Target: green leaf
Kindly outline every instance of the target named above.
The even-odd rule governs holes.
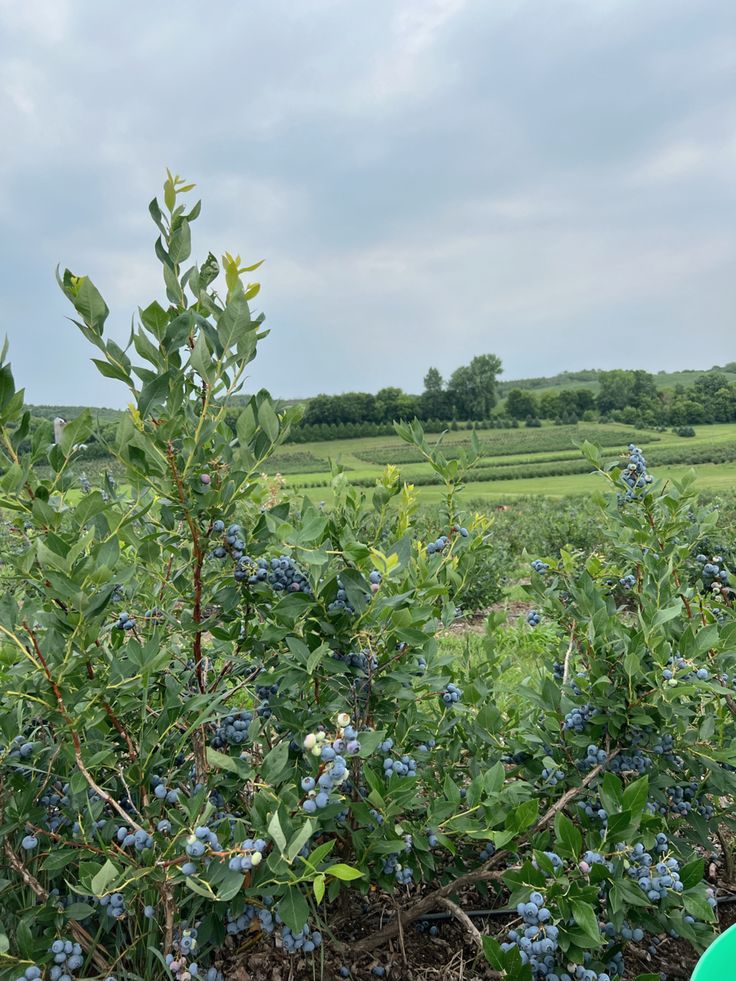
[[[248,779],[252,775],[253,769],[252,765],[241,759],[232,757],[226,754],[208,747],[206,751],[207,760],[212,767],[230,772],[244,779]]]
[[[688,913],[695,917],[708,923],[715,922],[716,917],[713,909],[708,902],[703,890],[700,890],[682,894],[683,904]]]
[[[325,874],[320,874],[313,880],[313,889],[316,901],[319,905],[324,897],[325,889]]]
[[[330,875],[343,881],[350,881],[364,877],[364,872],[342,863],[337,863],[330,866],[324,870],[325,875]]]
[[[271,443],[277,440],[279,433],[279,425],[278,418],[269,399],[262,402],[258,410],[258,423],[265,433]]]
[[[15,392],[15,387],[11,368],[9,364],[5,364],[0,367],[0,412],[4,409],[14,394]]]
[[[107,305],[99,292],[89,278],[85,276],[80,278],[75,295],[70,296],[75,308],[86,324],[99,335],[102,335],[105,321],[109,313]]]
[[[324,658],[330,654],[331,649],[327,643],[323,643],[313,650],[310,653],[306,663],[307,672],[311,675]]]
[[[679,599],[675,604],[657,610],[651,622],[651,627],[654,629],[674,619],[680,615],[683,608],[682,603]]]
[[[85,919],[94,914],[96,910],[93,906],[85,903],[74,903],[64,909],[64,916],[69,920],[73,920],[80,921]]]
[[[152,411],[165,405],[167,394],[168,394],[171,372],[167,371],[159,375],[157,375],[150,381],[143,385],[138,402],[138,408],[140,413],[143,418],[147,417]]]
[[[280,820],[277,812],[275,812],[272,817],[268,825],[268,831],[269,835],[277,847],[279,852],[283,854],[286,849],[287,841],[281,826]]]
[[[191,255],[191,233],[189,222],[185,219],[181,219],[172,232],[169,245],[169,255],[173,262],[178,264],[186,260]]]
[[[289,744],[288,740],[284,739],[274,747],[266,756],[263,761],[262,768],[263,779],[270,784],[281,774],[286,766],[288,760]]]
[[[580,901],[573,900],[571,904],[573,917],[577,925],[581,928],[588,938],[595,942],[599,942],[601,938],[599,930],[597,917],[592,906],[588,903]]]
[[[94,896],[99,897],[104,896],[109,887],[119,876],[119,871],[115,865],[108,859],[97,873],[93,877],[91,883],[91,889]]]
[[[704,875],[704,860],[701,858],[695,858],[680,869],[680,879],[682,882],[684,890],[688,890],[696,886],[702,882]]]
[[[572,857],[577,859],[580,854],[582,846],[582,836],[579,830],[568,817],[560,811],[555,818],[555,831],[558,844]]]
[[[648,788],[649,782],[646,774],[628,786],[627,786],[623,794],[623,809],[631,812],[632,816],[637,817],[641,815],[645,810],[648,799]]]
[[[314,824],[308,819],[303,826],[293,837],[289,843],[286,851],[288,860],[293,861],[311,837],[314,831]]]
[[[504,970],[504,962],[503,953],[501,949],[500,944],[495,938],[488,936],[482,936],[483,948],[485,959],[495,970],[500,971]]]
[[[211,355],[204,332],[200,331],[191,354],[190,359],[192,366],[204,381],[209,381],[213,374],[214,367]]]
[[[309,908],[305,898],[300,890],[291,885],[278,905],[278,911],[285,924],[296,934],[301,931],[309,916]]]
[[[164,338],[169,319],[169,316],[157,301],[153,301],[149,306],[138,312],[142,323],[159,341]]]

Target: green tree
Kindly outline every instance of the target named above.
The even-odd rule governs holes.
[[[516,389],[512,389],[508,394],[505,406],[506,413],[511,417],[520,420],[540,416],[538,400],[533,392],[526,390]]]
[[[431,366],[424,378],[424,388],[421,398],[420,410],[423,419],[440,419],[449,418],[451,411],[443,378],[439,370]]]
[[[474,357],[469,365],[460,367],[452,374],[448,386],[455,411],[458,417],[466,419],[486,419],[490,417],[491,412],[497,401],[496,388],[496,378],[502,371],[502,363],[496,355],[486,354]]]

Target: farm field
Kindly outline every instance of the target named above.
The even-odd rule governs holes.
[[[736,424],[698,426],[694,437],[682,438],[670,432],[638,431],[622,424],[588,424],[576,426],[545,426],[538,429],[492,430],[478,434],[482,455],[476,470],[478,478],[466,484],[465,495],[478,499],[500,499],[525,495],[562,496],[589,493],[596,483],[575,445],[587,438],[602,445],[605,457],[613,461],[632,440],[643,447],[659,477],[679,479],[694,469],[698,489],[715,491],[731,488],[736,480]],[[398,437],[376,437],[299,444],[298,448],[282,447],[270,461],[269,472],[281,472],[288,487],[305,491],[311,497],[329,499],[329,461],[344,467],[350,481],[364,485],[372,483],[387,464],[398,466],[403,478],[416,484],[422,501],[429,503],[442,497],[442,487],[430,483],[433,474],[426,463],[421,462],[417,450],[404,444]],[[441,441],[449,458],[470,447],[468,432],[448,432]]]

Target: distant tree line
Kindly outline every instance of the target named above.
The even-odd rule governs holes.
[[[497,380],[502,368],[499,357],[487,353],[454,370],[446,381],[435,366],[427,370],[421,395],[410,394],[397,387],[385,387],[376,393],[350,392],[337,395],[319,394],[307,402],[302,422],[292,430],[288,441],[298,443],[345,438],[392,435],[395,420],[419,418],[428,432],[440,432],[446,429],[497,428],[541,425],[542,421],[569,425],[584,421],[614,421],[641,428],[673,428],[684,431],[696,424],[736,422],[736,385],[724,372],[736,373],[736,362],[703,373],[694,371],[693,384],[658,388],[654,374],[641,370],[591,370],[564,373],[553,377],[502,383]],[[97,422],[96,433],[89,438],[84,456],[90,459],[105,457],[121,412],[113,409],[93,409]],[[80,413],[82,406],[32,406],[29,433],[19,449],[26,452],[39,426],[48,429],[45,438],[52,439],[51,421],[57,414],[69,420]],[[552,387],[546,391],[538,382],[554,385],[556,379],[566,379],[573,387]],[[228,420],[234,429],[239,410],[234,407]],[[596,382],[598,391],[582,386]]]
[[[677,385],[668,389],[658,389],[653,375],[645,371],[617,369],[598,373],[599,392],[595,395],[591,390],[582,388],[556,390],[539,393],[517,387],[509,391],[503,408],[506,415],[517,420],[532,420],[541,419],[567,423],[580,421],[609,420],[650,428],[736,421],[736,385],[722,372],[711,372],[698,376],[691,386]]]
[[[676,384],[670,388],[658,388],[654,375],[644,370],[585,371],[560,375],[578,383],[576,387],[539,390],[524,387],[523,381],[504,388],[505,399],[499,400],[501,361],[494,355],[482,355],[454,371],[446,382],[437,368],[428,369],[421,395],[408,394],[398,387],[384,388],[375,394],[352,392],[336,395],[319,395],[308,401],[303,419],[290,438],[296,442],[326,439],[391,434],[394,420],[420,418],[430,432],[472,425],[479,428],[542,424],[542,420],[566,425],[580,421],[615,421],[646,428],[678,427],[707,423],[736,421],[736,385],[719,369],[697,374],[691,385]],[[581,386],[595,380],[599,390]],[[724,366],[724,371],[736,369],[736,364]]]
[[[488,420],[497,402],[497,377],[502,370],[501,360],[494,354],[485,354],[474,357],[468,365],[461,366],[454,371],[446,382],[437,368],[430,368],[424,380],[424,391],[419,395],[408,394],[398,387],[383,388],[375,394],[356,392],[333,395],[321,394],[309,399],[302,422],[302,426],[353,424],[359,423],[390,424],[395,420],[417,418],[424,420]]]

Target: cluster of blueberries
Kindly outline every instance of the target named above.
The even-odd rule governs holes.
[[[435,541],[427,543],[427,551],[428,555],[443,552],[449,543],[450,541],[449,537],[445,535],[441,535]]]
[[[157,775],[152,775],[150,782],[153,789],[154,794],[157,799],[164,801],[171,805],[177,804],[179,799],[179,792],[176,788],[169,790],[166,779]]]
[[[342,581],[338,577],[337,582],[337,590],[335,598],[328,606],[328,612],[333,613],[337,613],[344,612],[350,615],[354,614],[355,610],[348,597]],[[378,592],[382,581],[382,577],[381,573],[374,569],[369,575],[369,580],[371,593],[374,594]]]
[[[145,829],[133,831],[125,825],[121,825],[115,831],[115,838],[122,848],[128,848],[133,847],[136,851],[140,852],[153,847],[153,838]]]
[[[211,740],[212,749],[220,749],[234,745],[240,745],[246,741],[250,725],[253,720],[253,713],[247,710],[241,711],[227,715],[219,723]]]
[[[687,785],[677,785],[666,788],[667,804],[650,799],[647,803],[647,808],[650,813],[663,815],[672,814],[685,817],[695,809],[699,815],[709,821],[714,816],[715,808],[705,797],[698,797],[699,787],[697,781],[692,781]]]
[[[278,558],[271,559],[270,568],[267,573],[267,581],[275,591],[302,592],[310,596],[312,591],[308,579],[289,556],[283,555]]]
[[[624,589],[628,591],[634,588],[637,582],[636,576],[629,574],[624,576],[619,579],[619,583]]]
[[[701,574],[704,585],[709,589],[716,593],[720,591],[721,587],[729,584],[730,579],[728,571],[722,567],[723,559],[719,556],[714,556],[710,562],[704,554],[698,554],[695,559],[702,567]]]
[[[401,885],[407,885],[411,883],[413,878],[413,872],[412,868],[401,864],[397,855],[392,853],[385,858],[383,864],[383,874],[395,877],[396,882]]]
[[[276,944],[289,954],[294,954],[298,952],[311,953],[322,944],[322,934],[317,930],[312,930],[306,923],[300,932],[295,933],[284,924],[278,912],[274,913],[268,908],[273,902],[272,897],[264,897],[264,907],[256,907],[248,904],[239,914],[228,911],[227,918],[226,931],[228,935],[235,936],[257,929],[269,935],[276,935]],[[276,934],[276,927],[280,928]]]
[[[28,741],[25,736],[19,735],[13,737],[11,742],[7,749],[7,759],[12,760],[26,760],[33,756],[33,743]],[[1,742],[0,749],[5,749]]]
[[[56,939],[51,945],[49,951],[53,957],[53,963],[49,972],[49,981],[74,981],[73,975],[84,963],[85,958],[79,943],[61,939]],[[23,974],[16,981],[39,981],[43,976],[43,970],[38,965],[31,965],[25,969]],[[107,981],[115,981],[108,978]]]
[[[121,920],[126,914],[125,899],[122,893],[116,893],[102,897],[99,901],[100,906],[104,909],[109,918],[115,920]]]
[[[460,701],[463,693],[461,689],[452,683],[448,683],[445,689],[442,693],[442,701],[447,705],[453,704]]]
[[[591,820],[597,819],[605,826],[608,821],[608,812],[602,807],[601,802],[597,799],[584,799],[577,802],[578,808]]]
[[[652,747],[653,752],[659,755],[663,755],[669,758],[673,755],[674,740],[673,736],[669,733],[663,733],[659,735],[656,743]]]
[[[342,582],[339,578],[337,581],[337,591],[335,599],[328,606],[328,612],[335,613],[343,611],[351,615],[355,613],[355,610],[348,598]]]
[[[629,461],[622,473],[622,479],[628,488],[624,496],[626,501],[630,501],[641,495],[644,490],[652,483],[653,478],[647,471],[646,460],[641,449],[632,443],[628,445]]]
[[[224,981],[222,973],[214,967],[207,969],[203,975],[197,961],[189,961],[189,957],[195,953],[198,945],[197,935],[198,931],[196,927],[190,928],[178,928],[175,934],[173,946],[176,953],[168,953],[165,959],[167,967],[176,981],[191,981],[196,978],[200,981]]]
[[[555,767],[544,767],[542,771],[542,779],[545,784],[552,787],[565,780],[565,775],[564,771]]]
[[[692,671],[687,661],[682,658],[668,658],[668,666],[662,672],[662,679],[668,683],[676,681],[676,672],[683,671],[684,673],[680,675],[679,680],[687,681],[695,679],[702,681],[708,681],[711,677],[710,673],[707,668],[702,667]]]
[[[510,930],[507,941],[501,944],[502,951],[507,951],[518,948],[523,965],[530,965],[533,978],[546,978],[546,981],[571,981],[570,976],[564,973],[558,974],[556,970],[559,930],[551,921],[552,917],[550,910],[544,905],[544,896],[536,891],[531,893],[529,901],[518,903],[517,911],[523,922],[523,928]],[[606,975],[601,975],[604,981],[610,981]]]
[[[223,541],[213,549],[214,558],[223,559],[229,554],[236,561],[243,557],[245,550],[245,543],[242,537],[242,531],[241,526],[237,523],[233,523],[226,529],[223,519],[216,519],[212,525],[212,533],[218,535],[224,535]]]
[[[133,630],[136,625],[136,620],[126,611],[120,613],[115,624],[115,629],[127,631]]]
[[[181,871],[184,876],[193,876],[197,871],[198,867],[197,863],[206,856],[208,851],[221,852],[222,847],[216,834],[206,825],[197,826],[188,839],[184,850],[189,859],[181,867]]]
[[[550,851],[546,851],[542,853],[549,861],[553,868],[553,876],[564,868],[564,860],[554,852]],[[533,858],[532,863],[533,867],[537,869],[539,868],[536,858]],[[544,876],[549,877],[548,871],[542,869]]]
[[[316,778],[310,774],[301,780],[301,787],[306,795],[301,808],[309,815],[328,806],[331,792],[347,781],[349,777],[347,761],[345,756],[355,756],[360,750],[357,731],[350,723],[350,716],[346,713],[340,713],[337,718],[337,736],[331,742],[323,729],[310,733],[304,738],[303,747],[307,754],[320,760],[321,771]]]
[[[539,574],[544,575],[550,568],[549,564],[539,559],[531,561],[531,568]]]
[[[574,708],[565,715],[564,724],[564,728],[579,734],[583,732],[587,724],[593,715],[595,711],[592,705],[586,704],[585,705]]]
[[[648,852],[642,843],[636,843],[633,848],[629,857],[628,875],[634,879],[651,902],[658,902],[665,898],[671,890],[677,893],[683,892],[683,885],[679,876],[679,862],[673,857],[659,859]],[[659,855],[664,855],[668,850],[668,840],[666,835],[659,833],[656,837],[654,852]]]
[[[365,674],[375,671],[378,667],[378,659],[367,649],[358,652],[344,653],[337,651],[332,652],[335,659],[344,663],[348,666],[352,667]]]
[[[537,610],[532,610],[528,612],[526,619],[528,624],[532,627],[538,626],[541,621],[541,615]]]
[[[268,583],[275,591],[302,592],[311,595],[311,587],[307,578],[288,555],[268,559],[261,557],[256,560],[244,554],[246,547],[241,526],[237,523],[233,523],[226,528],[223,520],[217,518],[212,525],[212,533],[223,536],[221,543],[214,547],[211,554],[215,559],[224,560],[228,557],[236,563],[234,577],[237,582],[253,585],[263,582]]]
[[[247,839],[240,844],[240,854],[233,856],[229,861],[229,867],[232,871],[236,871],[246,873],[261,864],[267,845],[263,839]]]
[[[606,753],[605,749],[600,748],[594,744],[590,744],[587,748],[585,757],[582,763],[582,768],[587,769],[592,769],[594,766],[605,763],[608,754]]]
[[[391,751],[394,747],[394,743],[393,739],[385,739],[378,747],[379,751],[384,754],[385,758],[383,762],[383,770],[388,780],[392,777],[416,777],[417,773],[417,762],[414,757],[404,753],[400,756],[391,756]]]

